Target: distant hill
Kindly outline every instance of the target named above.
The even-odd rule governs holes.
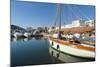
[[[25,32],[25,29],[16,25],[11,25],[11,30],[17,30],[15,29],[20,30],[24,30]]]

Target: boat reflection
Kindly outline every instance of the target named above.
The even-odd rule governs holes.
[[[26,38],[11,38],[11,42],[15,42],[22,41],[24,42],[32,40],[40,40],[45,38],[42,37],[30,37]]]
[[[40,40],[44,37],[35,37],[34,36],[35,40]]]
[[[23,38],[11,38],[11,42],[13,42],[24,41]]]
[[[81,62],[94,61],[94,59],[89,59],[77,57],[67,54],[63,53],[58,50],[54,49],[53,47],[49,46],[49,54],[53,57],[57,59],[55,60],[59,60],[65,63],[70,63],[77,62]]]
[[[29,39],[28,38],[24,38],[23,41],[28,41]]]
[[[31,40],[31,38],[25,38],[22,40],[27,41]]]

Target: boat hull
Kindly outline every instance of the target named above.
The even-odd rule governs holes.
[[[76,46],[70,46],[72,47],[64,45],[60,43],[58,43],[54,41],[53,41],[50,39],[49,40],[50,46],[62,52],[75,56],[85,58],[95,58],[95,52],[93,51],[84,50],[76,48],[73,48]],[[53,44],[52,46],[52,41],[53,43]]]
[[[27,37],[31,37],[32,36],[31,33],[24,33],[24,36]]]
[[[18,32],[14,33],[14,37],[17,38],[19,38],[23,36],[23,34],[21,33],[16,33]]]
[[[50,46],[49,49],[49,53],[50,55],[58,60],[61,60],[59,61],[69,63],[78,62],[82,62],[91,61],[95,61],[95,59],[87,59],[74,56],[72,56],[68,54],[66,54],[60,51],[55,49]]]

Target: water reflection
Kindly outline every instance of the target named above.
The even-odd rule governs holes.
[[[61,52],[54,49],[50,47],[49,43],[47,39],[48,38],[38,37],[36,38],[11,38],[11,65],[14,66],[18,66],[33,65],[48,64],[65,63],[64,62],[70,63],[68,62],[76,62],[87,61],[91,61],[87,59],[83,59],[75,57],[62,53]]]
[[[13,42],[24,41],[24,39],[22,38],[11,38],[11,42]]]
[[[49,47],[49,52],[52,57],[54,57],[59,60],[63,62],[69,63],[76,62],[81,62],[90,61],[94,61],[94,59],[89,59],[81,58],[69,55],[61,52],[55,49],[50,46]]]
[[[35,37],[36,40],[40,40],[44,37]]]
[[[36,39],[34,40],[40,40],[45,38],[41,37],[30,37],[28,38],[11,38],[11,42],[15,42],[22,41],[28,41],[34,39],[32,40]]]
[[[13,40],[12,38],[11,47],[11,65],[14,66],[18,66],[33,65],[48,64],[52,64],[56,63],[58,62],[54,61],[53,62],[54,58],[50,56],[48,47],[49,43],[48,40],[47,40],[43,38],[26,38],[18,39],[14,38]]]

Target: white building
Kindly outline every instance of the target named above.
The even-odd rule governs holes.
[[[86,21],[80,20],[74,20],[74,22],[73,20],[71,24],[68,24],[60,27],[63,29],[64,28],[69,28],[76,27],[80,27],[85,25],[84,21],[85,22]],[[55,28],[58,29],[58,27]]]
[[[95,21],[93,20],[87,20],[89,21],[85,21],[85,24],[89,26],[94,26],[95,25]]]
[[[90,26],[94,26],[95,23],[94,20],[86,20],[88,21],[80,20],[74,20],[74,22],[73,20],[71,24],[66,24],[68,25],[61,26],[61,29],[67,28],[78,27],[86,26],[86,25]],[[48,29],[50,30],[48,31],[55,30],[51,28],[52,29]],[[59,27],[54,28],[57,29],[59,29]]]
[[[85,22],[84,20],[74,20],[76,21],[72,21],[72,25],[73,27],[77,27],[84,26],[85,25],[84,21]]]

